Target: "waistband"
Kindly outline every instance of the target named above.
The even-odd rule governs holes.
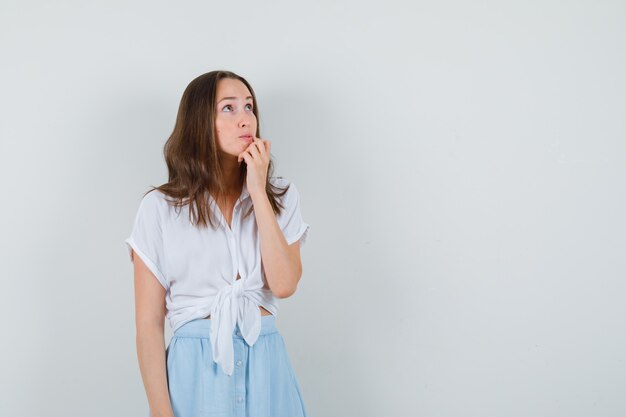
[[[195,319],[184,324],[174,332],[173,337],[184,337],[209,338],[212,319]],[[270,315],[261,316],[261,328],[259,336],[279,332],[276,323],[276,317],[270,314]],[[244,339],[237,324],[233,331],[233,338],[238,339]]]

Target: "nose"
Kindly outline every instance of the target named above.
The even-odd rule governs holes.
[[[252,121],[255,116],[252,114],[248,114],[244,113],[241,117],[239,121],[239,126],[241,127],[250,126],[252,123]]]

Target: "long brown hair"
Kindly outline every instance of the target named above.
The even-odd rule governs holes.
[[[236,79],[245,84],[253,98],[253,114],[259,120],[257,99],[251,85],[242,77],[230,71],[216,70],[199,76],[190,82],[182,95],[174,128],[164,147],[164,155],[168,169],[168,182],[157,187],[152,187],[145,195],[157,189],[172,199],[167,202],[179,209],[188,204],[190,220],[194,225],[207,227],[207,223],[216,228],[217,220],[211,215],[208,194],[215,195],[218,201],[226,195],[223,173],[218,157],[217,135],[215,126],[216,106],[216,93],[219,80],[226,78]],[[269,180],[273,173],[273,165],[270,154],[270,159],[266,181],[266,192],[275,214],[279,214],[284,207],[277,198],[283,195],[289,187],[283,189],[273,185]],[[239,184],[243,184],[247,171],[247,163],[240,163]],[[260,137],[260,125],[257,121],[256,137]],[[252,205],[245,216],[249,215],[254,210]]]

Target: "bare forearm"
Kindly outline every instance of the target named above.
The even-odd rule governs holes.
[[[148,400],[151,413],[151,417],[173,417],[173,413],[169,397],[166,372],[166,363],[163,326],[153,325],[146,325],[137,327],[136,341],[138,360],[144,386]]]
[[[261,194],[252,196],[254,203],[254,211],[259,231],[260,247],[264,270],[268,284],[276,296],[283,297],[293,293],[297,285],[301,272],[295,260],[290,257],[288,244],[278,224],[266,194]]]

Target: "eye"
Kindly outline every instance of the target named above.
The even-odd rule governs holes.
[[[224,110],[228,108],[230,108],[232,111],[232,105],[228,104],[229,105],[226,105],[221,109]],[[249,106],[251,111],[253,108],[253,104],[249,103],[245,105],[248,106]]]

